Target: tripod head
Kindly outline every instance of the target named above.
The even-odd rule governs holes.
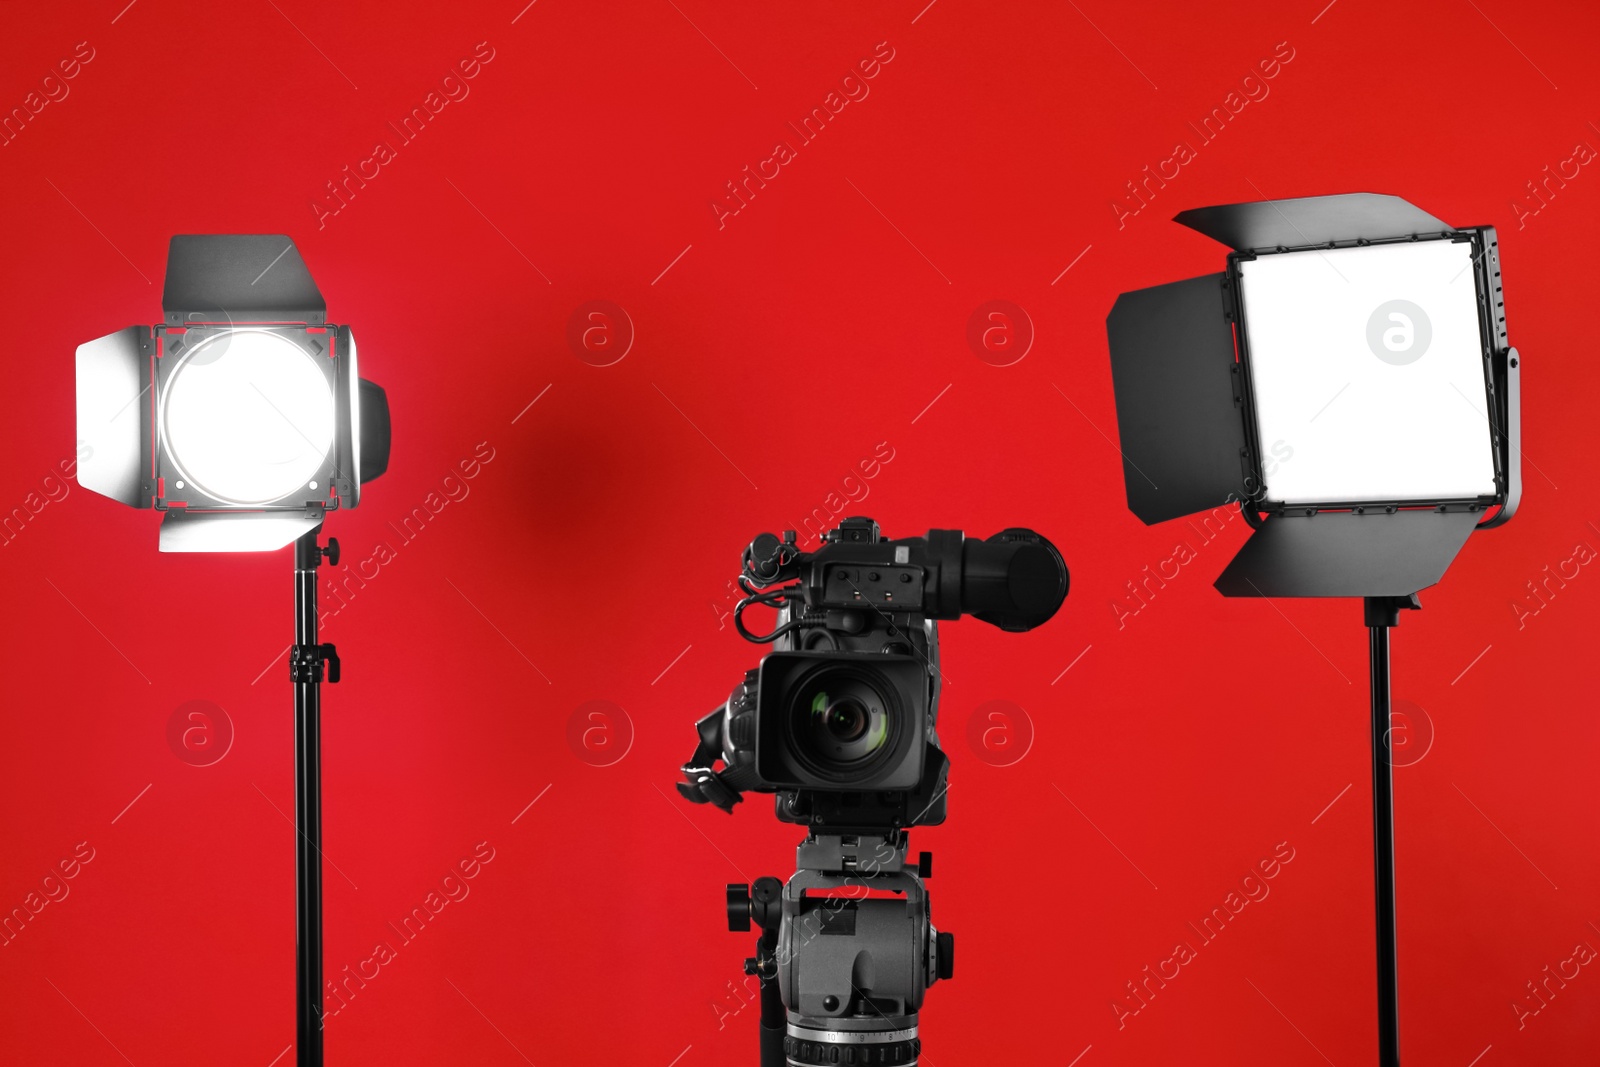
[[[953,975],[954,936],[933,927],[924,880],[931,875],[931,855],[922,852],[915,865],[907,863],[904,831],[879,836],[811,835],[799,848],[797,872],[786,885],[771,877],[727,887],[729,928],[749,931],[752,921],[762,928],[755,957],[746,960],[746,972],[762,977],[762,1066],[779,1067],[787,1063],[915,1064],[920,1053],[917,1017],[928,987]]]

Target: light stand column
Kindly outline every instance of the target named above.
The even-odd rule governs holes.
[[[1379,1067],[1399,1067],[1398,989],[1392,764],[1390,744],[1391,710],[1391,683],[1389,629],[1398,625],[1400,610],[1421,608],[1415,594],[1405,597],[1366,597],[1364,603],[1365,624],[1369,629],[1374,840]]]
[[[291,678],[295,688],[295,795],[297,903],[296,914],[296,1060],[298,1067],[323,1067],[322,985],[322,891],[320,728],[320,689],[326,661],[329,683],[340,680],[339,660],[332,644],[317,644],[317,570],[325,554],[332,564],[338,563],[338,541],[331,539],[326,550],[317,545],[319,527],[295,541],[295,642],[290,651]]]

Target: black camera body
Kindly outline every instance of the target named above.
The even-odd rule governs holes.
[[[739,583],[747,594],[733,613],[736,627],[745,639],[774,647],[719,708],[698,723],[700,742],[678,786],[685,798],[731,810],[743,791],[775,792],[778,818],[834,833],[887,831],[943,822],[948,765],[935,733],[940,682],[937,622],[969,614],[1009,631],[1025,631],[1048,620],[1065,600],[1068,572],[1056,547],[1033,531],[1012,528],[983,541],[966,539],[959,531],[930,531],[926,537],[887,540],[869,518],[849,518],[824,535],[824,544],[809,554],[796,548],[793,535],[760,534],[745,551]],[[744,625],[743,611],[756,604],[777,608],[779,621],[770,633],[754,634]]]

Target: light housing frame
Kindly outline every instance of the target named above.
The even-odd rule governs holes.
[[[326,512],[359,504],[362,484],[386,470],[390,445],[387,397],[381,387],[360,378],[352,329],[327,322],[324,303],[292,240],[282,235],[178,235],[171,238],[161,324],[125,328],[81,345],[77,349],[79,481],[84,488],[134,506],[162,511],[161,551],[267,551],[283,547],[321,523]],[[307,354],[326,378],[333,404],[333,441],[306,486],[265,502],[239,503],[219,496],[188,479],[172,453],[163,424],[167,392],[182,372],[186,353],[239,332],[263,333],[285,340]]]
[[[1427,494],[1376,500],[1330,499],[1302,501],[1273,500],[1267,493],[1268,476],[1264,469],[1266,452],[1259,437],[1260,419],[1247,313],[1250,302],[1243,285],[1243,265],[1269,255],[1444,241],[1470,244],[1475,286],[1480,297],[1490,290],[1499,270],[1498,242],[1494,228],[1488,226],[1375,240],[1354,239],[1307,246],[1231,252],[1227,258],[1227,277],[1233,300],[1242,394],[1241,407],[1251,468],[1246,482],[1263,488],[1257,499],[1263,511],[1278,511],[1297,507],[1339,510],[1358,507],[1477,506],[1482,509],[1505,504],[1512,491],[1509,481],[1509,434],[1497,432],[1499,421],[1486,410],[1486,426],[1496,488],[1493,494],[1470,496]],[[1482,367],[1486,409],[1496,403],[1495,356],[1507,347],[1502,302],[1495,310],[1478,300],[1479,351]]]
[[[223,326],[206,324],[184,328],[162,328],[157,332],[158,350],[152,365],[156,387],[152,392],[154,412],[151,448],[156,510],[183,507],[260,510],[321,506],[336,511],[342,499],[354,507],[359,500],[360,479],[351,476],[355,469],[355,422],[347,429],[341,429],[339,413],[352,411],[349,399],[353,360],[343,354],[349,343],[349,328],[335,326],[333,334],[323,327],[275,326]],[[334,430],[328,447],[309,480],[317,486],[297,488],[265,502],[241,503],[200,486],[185,470],[168,437],[170,392],[185,369],[186,354],[241,333],[256,333],[281,338],[308,356],[325,379],[334,411]]]
[[[1509,522],[1520,502],[1520,357],[1507,338],[1498,238],[1493,226],[1452,227],[1395,196],[1358,193],[1216,206],[1181,212],[1174,220],[1230,246],[1223,272],[1122,294],[1108,314],[1107,324],[1128,506],[1147,525],[1236,502],[1256,532],[1215,584],[1229,596],[1404,596],[1437,582],[1472,531]],[[1495,492],[1473,497],[1428,495],[1375,500],[1330,499],[1291,503],[1266,499],[1266,454],[1262,443],[1242,281],[1244,264],[1267,256],[1427,241],[1470,243]]]

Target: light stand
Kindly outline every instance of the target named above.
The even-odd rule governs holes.
[[[320,689],[326,663],[328,683],[340,681],[340,663],[334,644],[318,644],[317,571],[325,555],[331,565],[339,563],[338,541],[330,538],[326,549],[316,544],[320,526],[295,541],[295,642],[290,651],[290,671],[295,690],[295,804],[297,837],[296,1014],[297,1067],[323,1067],[322,974],[322,927]]]
[[[1417,594],[1406,597],[1364,597],[1365,623],[1369,630],[1369,668],[1371,699],[1372,759],[1379,1067],[1399,1067],[1397,934],[1391,730],[1391,676],[1389,630],[1399,624],[1399,611],[1420,609]]]
[[[1228,597],[1362,597],[1369,635],[1379,1067],[1399,1067],[1399,1048],[1389,634],[1403,610],[1420,608],[1416,592],[1438,582],[1473,532],[1504,524],[1520,504],[1520,357],[1507,339],[1498,240],[1493,227],[1454,227],[1395,196],[1358,193],[1210,207],[1182,212],[1175,220],[1230,247],[1226,271],[1122,294],[1106,319],[1129,508],[1147,525],[1237,504],[1253,533],[1214,584]]]
[[[163,552],[265,552],[295,545],[295,638],[290,651],[290,676],[295,689],[296,964],[296,1061],[299,1067],[321,1067],[324,1059],[323,1024],[320,683],[340,681],[340,663],[333,644],[318,643],[317,571],[324,558],[338,565],[338,541],[316,542],[327,513],[359,505],[362,485],[385,472],[390,454],[390,413],[384,389],[360,377],[353,330],[327,321],[325,302],[292,240],[283,235],[176,235],[170,241],[160,324],[127,327],[77,347],[78,484],[126,505],[161,511],[160,547]]]

